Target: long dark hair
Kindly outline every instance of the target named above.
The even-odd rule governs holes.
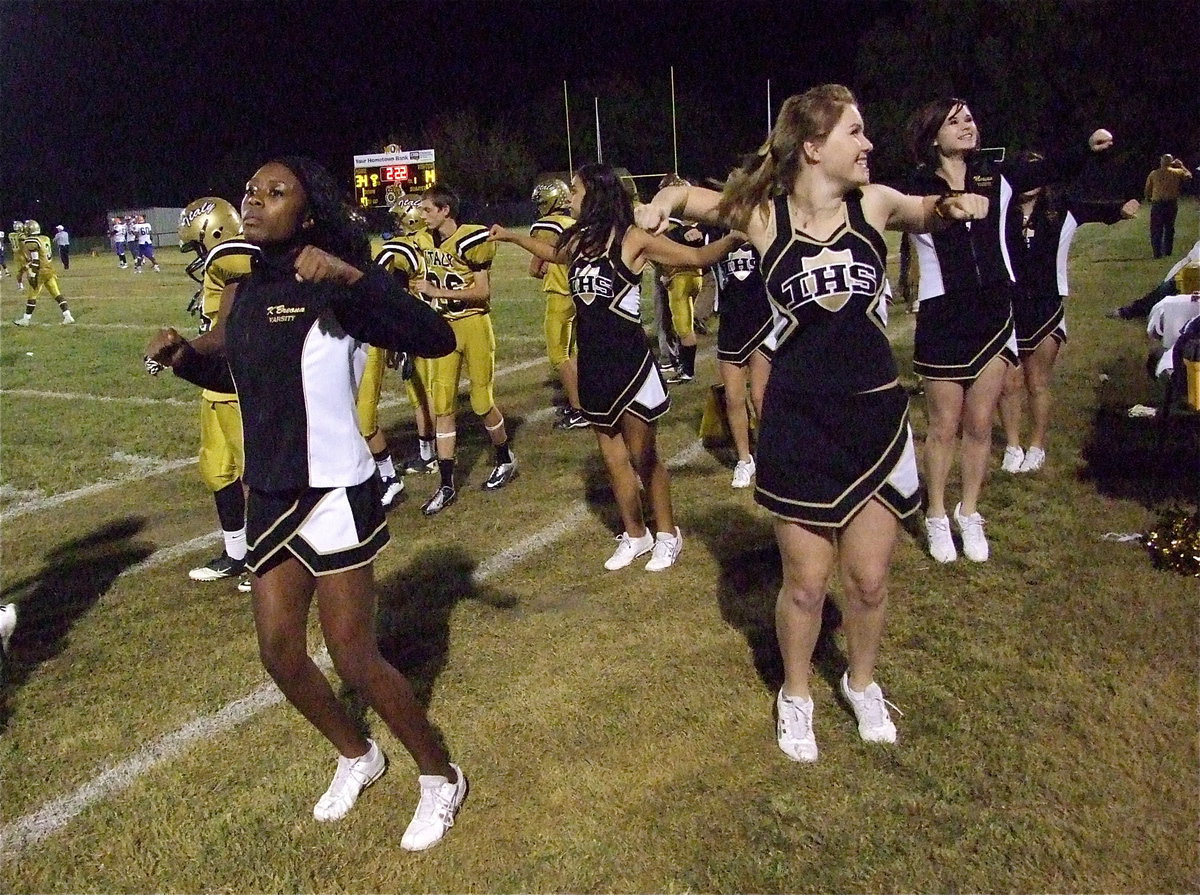
[[[612,234],[622,235],[634,222],[631,197],[612,166],[601,164],[588,164],[579,168],[575,174],[582,182],[585,190],[579,220],[561,236],[559,246],[573,246],[573,253],[596,257],[604,252]]]
[[[966,100],[948,96],[931,101],[916,111],[908,120],[906,127],[907,142],[911,157],[918,166],[925,165],[931,170],[937,170],[939,161],[935,141],[938,132],[948,116],[952,113],[967,105]],[[976,141],[976,150],[981,144],[982,134]]]
[[[314,160],[301,156],[278,156],[267,161],[287,167],[295,176],[307,195],[306,215],[314,222],[312,226],[300,231],[298,239],[322,249],[359,268],[371,264],[371,249],[364,219],[344,200],[343,192],[326,169]]]

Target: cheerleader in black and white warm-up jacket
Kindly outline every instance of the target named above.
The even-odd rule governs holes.
[[[914,346],[914,370],[923,377],[928,413],[925,459],[927,491],[926,526],[931,556],[941,563],[958,558],[946,510],[945,491],[961,428],[962,495],[954,513],[967,558],[984,562],[990,553],[977,504],[988,465],[992,425],[1007,370],[1018,361],[1012,317],[1014,274],[1004,236],[1004,220],[1015,193],[1070,176],[1083,167],[1086,149],[1027,164],[989,163],[979,155],[979,128],[964,100],[946,97],[925,105],[909,121],[910,150],[919,168],[908,191],[917,195],[980,194],[990,199],[985,219],[957,225],[936,234],[910,235],[919,270],[919,307]],[[1112,146],[1112,135],[1097,129],[1088,142],[1092,152]]]

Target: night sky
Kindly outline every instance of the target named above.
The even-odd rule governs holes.
[[[368,2],[364,0],[270,3],[155,0],[23,2],[0,0],[0,92],[5,108],[0,133],[0,221],[36,215],[46,224],[65,223],[78,234],[97,229],[102,210],[126,204],[182,205],[211,189],[221,165],[249,166],[272,151],[307,153],[348,178],[353,154],[373,151],[390,128],[417,130],[430,115],[467,106],[498,115],[557,93],[560,123],[562,81],[582,93],[571,101],[590,106],[586,86],[617,74],[667,84],[674,65],[677,93],[698,82],[727,104],[731,152],[751,147],[765,132],[767,78],[779,100],[820,80],[846,79],[851,71],[856,37],[890,3],[731,2]],[[669,109],[654,124],[670,140]],[[566,158],[537,159],[547,168],[566,168]],[[739,36],[740,50],[732,55],[726,48],[732,33]]]
[[[668,95],[672,65],[681,112],[690,100],[696,115],[680,118],[680,172],[694,176],[723,174],[737,154],[755,148],[766,134],[768,78],[775,110],[786,96],[832,80],[856,89],[856,59],[873,24],[946,70],[958,59],[950,89],[981,100],[987,82],[993,86],[988,122],[1007,111],[1009,141],[1028,115],[995,103],[995,84],[1010,78],[1007,57],[978,85],[971,78],[996,58],[992,41],[1036,0],[963,0],[937,4],[908,0],[679,0],[538,2],[534,0],[292,0],[288,2],[216,2],[199,0],[0,0],[0,222],[35,216],[48,228],[62,222],[78,236],[102,232],[105,208],[181,205],[208,193],[238,201],[240,185],[262,160],[279,152],[311,155],[349,185],[353,154],[378,151],[392,133],[415,134],[440,115],[473,108],[486,123],[503,121],[528,138],[532,111],[541,113],[531,148],[540,171],[567,168],[562,109],[563,80],[572,94],[574,162],[578,165],[593,95],[599,95],[602,128],[614,78]],[[1144,136],[1130,167],[1137,172],[1169,147],[1186,158],[1200,148],[1200,110],[1196,90],[1200,15],[1195,0],[1110,1],[1073,7],[1093,11],[1084,34],[1063,28],[1044,43],[1076,66],[1040,125],[1056,138],[1058,108],[1080,111],[1088,126],[1119,124],[1118,140]],[[930,97],[933,77],[910,74],[911,58],[892,59],[885,51],[887,70],[873,80],[877,100],[867,124],[878,144],[898,148],[898,126],[877,103],[882,97],[899,113]],[[670,105],[663,101],[645,109],[641,148],[611,158],[605,133],[605,160],[644,173],[671,163]],[[902,23],[912,11],[951,18],[939,44],[920,51],[922,26]],[[1118,83],[1093,122],[1089,83]],[[1061,14],[1052,0],[1035,1],[1053,29]],[[957,26],[963,9],[974,9],[975,31]],[[1011,78],[1031,80],[1020,59],[1011,59]]]

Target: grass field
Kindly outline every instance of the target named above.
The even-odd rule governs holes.
[[[77,258],[59,279],[79,323],[68,328],[45,297],[29,329],[12,327],[25,296],[0,280],[0,602],[18,601],[22,617],[0,728],[0,892],[703,892],[1190,892],[1200,886],[1197,846],[1197,581],[1154,569],[1138,544],[1103,539],[1153,527],[1152,421],[1128,419],[1126,407],[1151,401],[1142,325],[1103,319],[1103,311],[1144,293],[1169,266],[1149,259],[1145,212],[1133,223],[1082,228],[1074,252],[1069,344],[1060,362],[1048,468],[1020,478],[1000,473],[1001,434],[983,501],[993,560],[940,567],[908,536],[898,546],[879,681],[904,714],[896,747],[865,746],[835,688],[846,661],[838,635],[824,640],[816,665],[816,728],[822,759],[812,767],[789,763],[774,744],[771,705],[780,676],[771,623],[780,567],[767,514],[729,484],[728,458],[696,444],[705,386],[716,379],[711,337],[703,342],[698,382],[676,388],[659,440],[674,469],[673,496],[686,543],[680,564],[664,574],[603,571],[617,517],[590,432],[551,430],[552,385],[541,339],[541,301],[518,249],[500,246],[493,308],[499,343],[497,402],[509,419],[523,476],[499,494],[478,490],[491,464],[481,426],[467,411],[460,420],[460,502],[432,520],[419,514],[434,479],[410,475],[408,500],[389,516],[394,541],[378,562],[380,639],[388,656],[412,678],[473,788],[454,829],[432,853],[403,853],[398,842],[416,801],[415,771],[403,750],[373,714],[356,710],[393,759],[391,769],[341,824],[316,824],[310,812],[333,770],[334,751],[281,699],[258,663],[248,601],[230,582],[194,584],[186,571],[219,551],[213,504],[196,475],[197,395],[185,382],[141,371],[141,349],[156,325],[195,326],[183,310],[193,288],[174,249],[161,252],[162,274],[119,271],[112,256]],[[413,446],[410,416],[393,379],[381,414],[397,455]],[[909,369],[913,317],[893,311],[892,333],[903,371]],[[1176,250],[1197,238],[1197,208],[1181,210]],[[1163,488],[1177,499],[1195,493],[1195,480],[1176,474]],[[925,412],[918,396],[912,413],[920,444]],[[1182,436],[1169,447],[1181,465],[1189,445]]]

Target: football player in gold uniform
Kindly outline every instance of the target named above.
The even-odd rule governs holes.
[[[12,254],[13,265],[16,269],[18,291],[24,289],[24,282],[27,277],[27,259],[25,255],[23,244],[25,234],[23,221],[14,220],[8,238]]]
[[[389,351],[366,344],[364,368],[359,381],[356,403],[360,432],[367,441],[382,481],[382,505],[389,510],[404,492],[403,469],[399,474],[389,451],[387,439],[378,425],[378,408],[385,370],[390,364]],[[386,241],[374,261],[400,278],[406,286],[410,279],[417,278],[423,271],[423,255],[405,240],[405,236],[424,226],[419,214],[419,200],[405,199],[390,209],[402,231],[401,235]],[[396,360],[403,369],[408,394],[416,412],[418,433],[429,439],[429,463],[434,469],[432,423],[420,383],[414,384],[417,365],[424,365],[424,359],[410,360],[406,358]]]
[[[588,424],[580,408],[576,357],[575,308],[570,292],[566,267],[531,256],[529,275],[542,280],[546,299],[546,307],[544,328],[549,360],[558,373],[568,400],[568,407],[554,427],[561,429],[585,428]],[[530,236],[557,247],[561,236],[576,222],[570,214],[570,189],[560,178],[539,182],[534,188],[532,196],[540,218],[531,225]]]
[[[62,324],[71,324],[75,322],[67,303],[60,290],[53,264],[53,255],[50,238],[41,232],[39,223],[35,220],[27,220],[24,224],[25,234],[22,245],[32,291],[27,299],[24,315],[13,322],[21,327],[29,325],[39,297],[44,287],[56,301],[62,313]]]
[[[465,363],[470,384],[470,400],[473,411],[480,416],[495,451],[495,464],[482,488],[497,491],[517,476],[517,460],[510,450],[503,415],[495,405],[493,391],[496,343],[490,316],[490,270],[497,245],[488,240],[488,228],[475,224],[458,225],[459,198],[450,190],[436,185],[424,193],[420,207],[428,229],[415,235],[424,252],[426,267],[425,278],[411,282],[411,290],[433,301],[456,333],[456,350],[450,354],[430,361],[430,398],[435,420],[436,448],[440,478],[439,488],[421,509],[427,515],[435,515],[457,498],[454,479],[456,440],[456,408],[459,379]]]
[[[201,394],[199,467],[202,480],[213,494],[223,539],[223,552],[203,566],[190,570],[189,577],[197,581],[212,581],[240,575],[244,569],[247,546],[245,522],[245,497],[242,482],[244,463],[241,414],[237,395],[204,389]],[[222,293],[229,284],[250,273],[252,257],[258,253],[257,248],[242,238],[240,215],[230,203],[218,197],[204,197],[189,204],[181,213],[179,227],[180,251],[196,253],[186,271],[202,286],[198,295],[201,335],[213,328],[217,321]]]

